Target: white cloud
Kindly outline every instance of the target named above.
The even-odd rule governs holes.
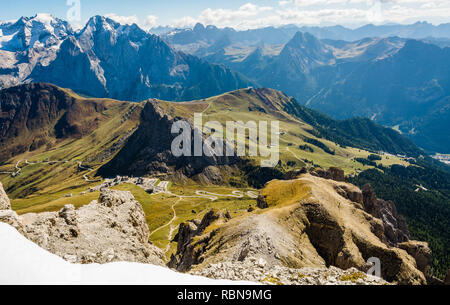
[[[156,27],[158,24],[158,17],[153,15],[148,15],[146,18],[145,23],[145,27],[150,28]]]
[[[280,6],[285,6],[291,4],[292,4],[292,0],[283,0],[278,2]]]
[[[196,18],[188,16],[178,19],[173,22],[173,25],[180,27],[192,26],[197,22],[205,24],[213,24],[222,27],[230,26],[235,27],[240,27],[251,19],[265,13],[272,11],[274,7],[263,6],[259,6],[252,3],[246,3],[240,7],[236,10],[226,9],[214,9],[208,8],[202,11],[198,17]]]
[[[149,15],[145,18],[144,22],[141,22],[139,18],[135,15],[129,16],[121,16],[114,13],[109,13],[111,14],[106,14],[105,17],[107,17],[121,24],[125,25],[129,25],[136,24],[143,29],[149,29],[158,25],[158,17],[153,15]]]
[[[121,24],[129,24],[127,25],[135,24],[139,24],[139,19],[136,15],[128,16],[121,16],[114,13],[109,13],[111,14],[106,14],[105,17],[109,18]]]
[[[294,0],[294,2],[295,6],[299,7],[318,6],[316,5],[325,6],[337,4],[346,4],[350,1],[344,0]]]
[[[444,0],[277,0],[277,8],[260,6],[252,3],[248,3],[235,10],[227,9],[204,9],[197,17],[187,16],[173,21],[172,25],[179,27],[192,26],[198,22],[208,25],[215,25],[219,27],[232,27],[238,29],[246,29],[267,26],[278,26],[290,24],[305,25],[329,25],[338,24],[352,27],[370,23],[378,24],[391,22],[400,23],[409,23],[426,20],[436,24],[450,22],[450,0]]]

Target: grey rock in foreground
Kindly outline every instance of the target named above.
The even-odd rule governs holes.
[[[5,191],[4,190],[2,183],[0,181],[0,222],[6,223],[13,227],[21,233],[25,235],[23,228],[22,221],[19,217],[15,211],[11,210],[11,206],[10,201]]]
[[[242,280],[246,280],[271,285],[390,285],[387,282],[380,278],[363,273],[355,268],[344,270],[335,267],[325,268],[304,268],[296,269],[279,266],[270,266],[264,259],[252,257],[242,262],[226,262],[215,264],[211,264],[200,270],[191,271],[191,274],[217,279]]]
[[[0,209],[0,221],[11,225],[26,237],[48,251],[57,255],[72,263],[105,263],[122,261],[131,262],[148,263],[158,265],[163,265],[163,254],[161,250],[149,242],[150,233],[142,206],[134,198],[130,192],[116,191],[107,189],[103,190],[98,200],[76,210],[73,205],[67,205],[58,212],[49,212],[36,214],[32,213],[18,216],[16,212],[10,209],[9,200],[0,183],[0,201],[6,209]]]
[[[58,212],[23,215],[24,230],[29,238],[43,248],[73,263],[105,263],[121,261],[149,263],[163,266],[162,251],[148,241],[150,233],[145,219],[145,215],[141,205],[136,201],[131,193],[106,189],[102,191],[98,201],[93,202],[76,210],[73,205],[67,205]]]
[[[3,188],[3,186],[0,181],[0,210],[7,210],[11,209],[10,201],[6,193]]]

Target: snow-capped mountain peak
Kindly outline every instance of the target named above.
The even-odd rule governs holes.
[[[49,14],[40,13],[32,17],[22,17],[15,22],[9,22],[0,24],[0,49],[14,52],[21,51],[38,46],[49,47],[56,44],[74,32],[67,22],[54,17]]]
[[[0,25],[0,88],[5,88],[26,82],[48,82],[93,96],[132,100],[142,100],[151,97],[170,99],[193,99],[191,88],[197,88],[201,93],[194,96],[204,97],[248,86],[250,82],[241,76],[224,67],[219,67],[175,51],[160,38],[145,31],[135,24],[131,25],[123,25],[109,18],[101,16],[93,16],[80,31],[74,32],[67,23],[47,14],[39,14],[28,18],[24,17],[16,22]],[[214,80],[212,86],[202,85],[203,79]]]
[[[78,33],[78,37],[91,37],[95,36],[108,34],[111,38],[115,39],[121,35],[126,35],[130,37],[130,39],[135,41],[137,36],[138,40],[142,39],[149,34],[142,29],[136,24],[128,25],[123,25],[107,17],[101,16],[95,16],[90,18],[85,27]]]
[[[119,27],[120,27],[120,24],[109,18],[102,16],[98,16],[98,15],[90,18],[85,27],[83,31],[91,29],[91,30],[104,31],[113,31]]]

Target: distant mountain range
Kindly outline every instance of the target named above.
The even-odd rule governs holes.
[[[351,42],[340,40],[320,39],[307,32],[298,32],[285,44],[280,46],[271,44],[251,45],[244,42],[232,44],[233,40],[224,38],[214,45],[200,48],[193,53],[213,63],[222,64],[246,75],[260,86],[274,88],[293,96],[301,103],[326,113],[337,119],[345,119],[360,116],[370,118],[384,125],[392,127],[407,135],[422,147],[430,151],[450,153],[450,122],[449,118],[450,78],[450,48],[446,48],[446,39],[437,39],[433,38],[420,40],[391,37],[382,38],[371,37]],[[198,25],[191,34],[200,31]]]
[[[350,64],[343,64],[337,67],[333,67],[328,73],[336,73],[339,77],[328,83],[306,102],[309,106],[324,111],[338,118],[348,118],[356,116],[370,117],[383,125],[393,126],[410,137],[419,145],[429,150],[450,153],[450,48],[442,49],[436,46],[413,40],[409,40],[398,52],[384,59]],[[323,81],[321,75],[317,74],[318,81]]]
[[[436,26],[426,22],[418,22],[413,24],[407,25],[392,24],[390,25],[376,25],[370,24],[355,29],[351,29],[341,26],[329,26],[323,27],[313,26],[301,26],[291,25],[279,27],[269,27],[240,31],[230,28],[218,28],[212,25],[205,26],[199,23],[192,28],[180,29],[173,29],[166,27],[160,27],[153,29],[154,33],[162,36],[167,41],[178,49],[180,49],[196,55],[200,55],[206,47],[210,47],[216,45],[225,39],[229,40],[230,44],[241,44],[254,46],[268,44],[285,44],[294,37],[297,32],[309,33],[320,39],[342,40],[347,41],[354,41],[369,37],[376,37],[381,38],[392,37],[396,37],[412,39],[428,39],[445,41],[450,39],[450,23],[443,24]]]
[[[48,82],[73,89],[89,96],[118,98],[135,101],[153,97],[176,100],[187,100],[205,97],[240,88],[244,88],[252,84],[246,78],[224,67],[208,63],[193,56],[176,51],[156,36],[146,32],[135,25],[121,25],[108,18],[98,16],[92,17],[81,31],[74,32],[66,22],[45,14],[39,14],[30,18],[22,18],[12,23],[0,24],[0,88],[28,82]]]
[[[45,14],[39,14],[29,18],[24,17],[15,22],[0,24],[0,89],[24,83],[46,82],[70,89],[87,96],[112,98],[134,101],[155,98],[178,101],[201,99],[241,88],[258,87],[274,88],[294,97],[300,103],[322,111],[337,119],[346,119],[359,116],[369,118],[403,133],[415,141],[418,145],[431,152],[450,153],[450,77],[450,24],[435,26],[427,23],[408,25],[366,26],[353,30],[342,27],[303,27],[289,26],[278,28],[273,27],[244,31],[197,24],[193,29],[172,30],[159,27],[160,36],[153,35],[134,25],[122,25],[110,19],[99,16],[92,17],[82,30],[74,32],[66,22]]]

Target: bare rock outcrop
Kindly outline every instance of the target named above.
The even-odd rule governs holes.
[[[222,182],[223,178],[220,167],[226,168],[230,165],[234,165],[239,159],[238,157],[218,156],[212,153],[201,156],[184,156],[176,157],[172,152],[172,143],[179,134],[172,134],[171,130],[174,123],[181,120],[188,124],[191,129],[191,143],[194,143],[194,136],[207,137],[194,128],[193,122],[168,113],[160,102],[151,100],[146,103],[144,108],[141,113],[140,124],[138,128],[128,140],[124,148],[109,162],[99,170],[99,174],[103,176],[129,175],[136,176],[144,176],[149,174],[174,181],[183,181],[189,178],[195,179],[201,183],[210,184],[217,184]]]
[[[11,206],[10,201],[5,191],[4,190],[3,186],[0,181],[0,210],[7,210],[11,209]]]
[[[436,285],[443,285],[444,281],[432,275],[430,271],[430,267],[432,258],[432,252],[427,243],[418,241],[411,240],[406,242],[400,243],[398,246],[399,248],[404,250],[415,259],[416,264],[418,269],[426,276],[427,284],[435,286]]]
[[[426,242],[414,241],[413,240],[401,243],[398,246],[399,248],[404,250],[414,258],[416,262],[418,269],[424,273],[427,273],[431,262],[432,254],[430,248]]]
[[[24,235],[26,235],[23,229],[22,219],[20,218],[16,212],[11,209],[10,199],[9,198],[4,190],[2,183],[0,181],[0,222],[6,223],[10,225]]]
[[[304,166],[302,169],[289,171],[284,174],[283,179],[286,180],[290,180],[298,178],[301,175],[307,173],[307,170]]]
[[[406,222],[402,216],[398,214],[395,204],[391,201],[387,201],[377,198],[373,189],[370,184],[366,184],[362,189],[364,210],[373,216],[382,220],[384,227],[384,232],[388,243],[394,246],[398,245],[400,243],[408,241],[410,237]]]
[[[321,169],[316,169],[310,173],[314,176],[319,177],[326,179],[342,182],[346,181],[344,170],[341,169],[336,167],[331,167],[327,170]]]
[[[141,205],[136,201],[131,193],[104,189],[101,194],[98,201],[93,202],[76,210],[73,205],[67,205],[58,212],[51,212],[36,214],[26,214],[21,217],[23,221],[25,234],[28,238],[43,248],[73,263],[106,263],[120,261],[148,263],[162,265],[162,251],[148,241],[150,233],[145,220],[145,215]]]
[[[377,233],[376,235],[387,244],[393,246],[409,241],[410,236],[405,219],[400,215],[398,213],[394,203],[391,201],[387,201],[377,198],[375,192],[369,183],[362,188],[362,191],[358,188],[349,184],[336,184],[334,187],[336,192],[343,197],[347,199],[371,215],[382,220],[382,233]]]
[[[26,234],[23,229],[22,219],[21,219],[15,211],[11,210],[0,210],[0,222],[2,222],[8,224],[13,227],[21,233],[26,236]]]
[[[243,262],[221,262],[209,265],[202,269],[196,269],[189,272],[194,275],[203,276],[215,279],[244,280],[270,285],[386,285],[389,283],[380,278],[366,274],[354,268],[343,270],[332,266],[328,268],[313,268],[309,267],[297,269],[280,266],[271,267],[264,259],[252,257]]]
[[[269,207],[269,206],[264,196],[260,195],[259,195],[257,199],[257,207],[261,209],[265,209]]]
[[[352,202],[360,204],[361,208],[363,208],[362,203],[363,205],[363,195],[360,189],[359,188],[344,184],[340,184],[335,186],[335,189],[338,194]]]

